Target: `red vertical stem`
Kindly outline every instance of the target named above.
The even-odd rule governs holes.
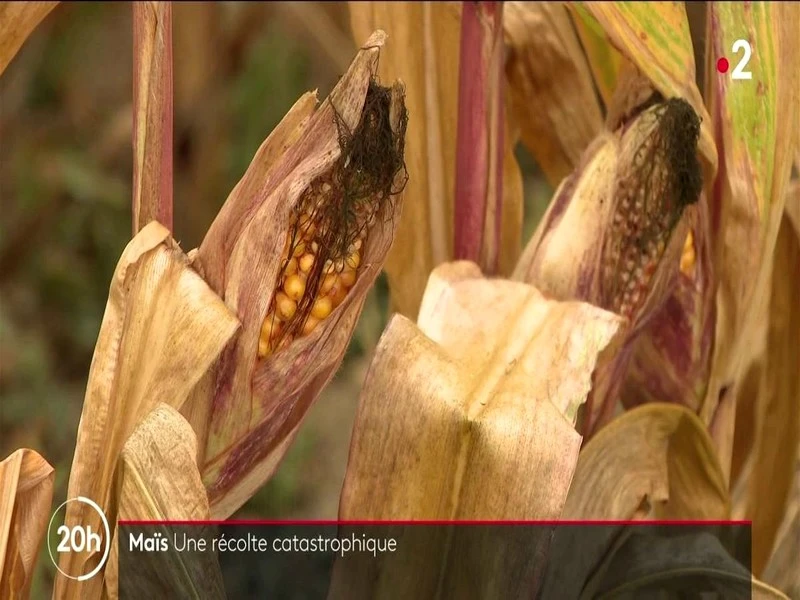
[[[454,255],[456,259],[467,259],[478,263],[485,273],[494,274],[498,271],[501,228],[503,159],[504,145],[502,2],[463,2],[461,24],[459,94],[455,189]]]
[[[134,235],[151,220],[157,220],[172,231],[173,225],[173,61],[172,38],[172,6],[170,2],[133,2],[133,186],[133,231]]]

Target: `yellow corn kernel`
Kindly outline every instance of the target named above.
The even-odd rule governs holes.
[[[306,320],[303,326],[302,331],[302,335],[307,335],[311,333],[315,329],[319,322],[319,320],[313,316],[309,315]]]
[[[324,276],[324,278],[320,287],[320,293],[324,295],[329,293],[337,281],[338,277],[335,273],[329,273]]]
[[[311,315],[317,319],[321,320],[326,318],[331,312],[333,307],[331,298],[327,296],[319,296],[314,303],[311,310]]]
[[[287,263],[284,269],[284,275],[287,276],[292,275],[296,273],[298,268],[298,262],[296,258],[292,257]]]
[[[258,357],[263,358],[267,356],[271,353],[269,339],[263,337],[259,339],[258,348]]]
[[[346,296],[348,291],[346,287],[342,283],[340,278],[333,287],[330,292],[328,296],[331,300],[334,308],[339,306],[344,300]]]
[[[345,288],[350,288],[355,284],[357,274],[355,269],[348,267],[341,273],[340,278],[341,282]]]
[[[315,260],[315,255],[307,253],[300,257],[298,264],[301,271],[308,273],[311,269],[313,265]]]
[[[356,269],[359,267],[361,259],[360,253],[357,249],[347,257],[346,261],[346,265],[352,269]]]
[[[685,240],[680,262],[680,271],[692,278],[694,274],[694,268],[696,260],[696,255],[692,231],[689,231]]]
[[[274,314],[271,309],[262,323],[260,334],[260,339],[269,339],[271,335],[272,326],[274,321]]]
[[[304,278],[297,274],[295,274],[286,278],[283,287],[286,294],[291,300],[298,301],[302,298],[305,291],[306,283]]]
[[[296,244],[293,252],[293,256],[297,258],[301,257],[305,252],[305,241],[299,240]]]
[[[301,215],[298,221],[298,228],[302,236],[303,237],[309,240],[313,237],[316,231],[316,226],[312,219],[311,215],[305,213]]]
[[[290,298],[283,292],[277,292],[275,300],[276,313],[279,319],[286,321],[292,318],[296,312],[297,306],[296,302]]]

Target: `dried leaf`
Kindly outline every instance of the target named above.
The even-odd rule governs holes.
[[[616,87],[618,75],[622,65],[622,56],[610,43],[602,27],[586,8],[579,3],[569,3],[573,16],[573,22],[592,72],[595,83],[605,105],[609,105]]]
[[[800,356],[796,350],[800,336],[800,308],[797,301],[800,296],[800,242],[786,216],[779,231],[774,260],[765,358],[755,416],[754,464],[750,478],[746,518],[753,521],[753,573],[761,575],[773,548],[776,535],[785,511],[796,473],[797,459],[792,449],[800,446]],[[764,494],[766,488],[770,493]]]
[[[267,480],[290,444],[308,408],[338,368],[369,289],[380,270],[399,222],[403,178],[402,158],[405,121],[404,90],[400,83],[385,89],[374,82],[379,53],[386,36],[380,30],[370,37],[328,99],[312,113],[311,97],[303,97],[259,151],[241,182],[234,188],[196,255],[195,263],[213,287],[236,312],[243,326],[241,335],[224,352],[212,375],[214,384],[205,381],[193,398],[190,419],[194,426],[206,415],[208,424],[200,429],[199,439],[206,438],[202,475],[210,497],[212,517],[225,518],[234,512]],[[387,190],[370,190],[367,199],[383,198],[391,210],[369,225],[355,282],[341,302],[308,333],[286,336],[275,349],[271,346],[274,309],[278,292],[286,292],[288,281],[282,282],[296,244],[295,227],[308,202],[315,202],[314,215],[344,214],[345,194],[349,199],[355,191],[343,189],[351,154],[343,154],[358,143],[364,149],[375,140],[361,126],[366,126],[382,124],[392,131],[380,131],[378,143],[390,136],[392,146],[381,146],[368,157],[372,168],[389,177]],[[335,226],[323,223],[326,237],[320,243],[313,264],[322,268],[324,245],[339,244]],[[287,321],[305,327],[309,317],[299,303],[290,305],[301,321],[284,316]],[[263,354],[260,343],[265,326],[270,337]],[[316,227],[313,214],[308,221]],[[310,296],[300,291],[303,301]]]
[[[154,219],[171,230],[173,210],[172,201],[173,119],[172,36],[172,2],[133,2],[134,75],[133,80],[134,114],[133,137],[134,166],[133,171],[133,235]]]
[[[119,454],[136,425],[160,402],[179,407],[237,329],[238,323],[222,302],[188,265],[188,261],[162,225],[151,221],[126,247],[115,271],[90,371],[70,477],[68,497],[84,496],[96,501],[111,522],[116,518],[111,494],[112,478]],[[102,578],[96,577],[82,582],[57,577],[54,593],[60,598],[97,597],[102,586]],[[69,527],[80,524],[101,532],[100,516],[84,503],[69,503],[64,523]],[[59,565],[64,572],[83,574],[85,562],[97,559],[88,552],[63,555]]]
[[[583,2],[582,4],[604,30],[612,45],[642,73],[665,98],[680,97],[689,102],[702,120],[699,149],[708,162],[712,172],[717,170],[717,154],[711,130],[711,123],[700,92],[695,83],[696,73],[690,32],[684,4],[675,2],[639,3],[635,2]]]
[[[763,580],[781,589],[792,598],[797,598],[800,593],[800,572],[797,568],[797,558],[800,554],[800,474],[800,450],[796,456],[798,468],[796,472],[794,489],[786,510],[782,524],[777,533],[774,549],[763,573]]]
[[[378,27],[392,32],[392,43],[382,52],[379,73],[382,80],[401,79],[407,86],[406,103],[411,116],[407,133],[406,163],[411,176],[407,185],[403,219],[398,229],[397,238],[386,262],[386,268],[394,310],[410,318],[416,318],[429,273],[437,265],[453,257],[453,223],[459,75],[460,2],[348,2],[354,39],[360,42]]]
[[[118,504],[118,519],[122,521],[201,521],[209,519],[208,502],[196,463],[196,438],[190,426],[175,409],[160,402],[136,428],[121,451],[115,479],[115,494]],[[126,564],[122,580],[122,589],[118,589],[119,579],[118,546],[117,540],[119,533],[115,528],[111,554],[105,573],[106,590],[110,597],[142,595],[151,598],[171,596],[213,598],[226,597],[219,564],[214,553],[179,552],[170,543],[170,551],[156,554],[145,554]],[[165,525],[161,534],[170,537],[173,532]]]
[[[0,598],[27,598],[30,593],[36,559],[49,521],[53,491],[54,469],[35,451],[21,448],[0,463]]]
[[[0,2],[0,76],[4,71],[10,62],[33,31],[46,16],[57,6],[59,2]]]
[[[576,167],[583,152],[602,129],[603,121],[600,107],[592,83],[592,75],[566,7],[559,3],[505,2],[503,23],[509,55],[506,66],[513,113],[520,128],[522,141],[536,160],[550,183],[555,186]]]
[[[628,411],[610,423],[585,445],[580,454],[572,484],[562,515],[563,519],[604,520],[627,520],[637,517],[651,516],[660,519],[700,519],[721,520],[729,518],[730,510],[727,488],[708,433],[696,415],[685,407],[660,403],[652,403]]]
[[[341,519],[550,519],[559,516],[581,440],[571,425],[590,388],[590,376],[599,352],[608,345],[622,322],[615,316],[581,303],[562,303],[546,300],[533,287],[514,282],[483,279],[477,266],[469,262],[448,263],[434,270],[420,311],[419,328],[403,317],[394,316],[380,341],[362,391],[340,505]],[[510,497],[506,492],[510,486],[517,491]]]
[[[715,265],[718,280],[716,333],[709,386],[701,411],[704,421],[710,424],[726,478],[731,466],[735,410],[735,388],[741,385],[752,355],[753,337],[759,326],[757,316],[765,311],[763,304],[768,302],[769,258],[774,250],[790,174],[793,148],[797,138],[795,113],[799,105],[797,91],[800,87],[796,65],[800,60],[797,32],[800,28],[800,14],[783,4],[755,3],[709,3],[707,57],[721,56],[731,47],[735,39],[748,38],[752,47],[752,55],[748,67],[754,78],[750,81],[734,81],[707,68],[710,111],[720,152],[720,173],[709,193],[713,227],[716,234]]]

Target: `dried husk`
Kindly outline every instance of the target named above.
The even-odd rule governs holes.
[[[522,140],[551,184],[555,186],[577,166],[583,152],[601,131],[603,123],[600,106],[592,84],[592,74],[566,7],[560,3],[515,2],[505,2],[503,24],[508,52],[506,67],[509,93],[515,120],[519,127]]]
[[[403,219],[399,226],[396,239],[385,265],[390,287],[393,310],[412,319],[416,318],[429,274],[435,266],[452,258],[453,238],[453,222],[459,78],[460,2],[358,2],[348,2],[353,38],[360,42],[378,27],[391,32],[392,42],[382,53],[378,72],[383,80],[401,79],[407,86],[406,102],[410,116],[407,134],[406,161],[411,176],[407,185]]]
[[[510,520],[555,519],[560,516],[582,440],[574,428],[577,411],[591,388],[591,375],[601,350],[611,344],[623,321],[615,315],[584,303],[547,300],[534,287],[517,282],[484,279],[475,263],[457,262],[441,265],[431,274],[417,326],[400,315],[393,317],[380,340],[361,393],[340,504],[340,519],[439,520]],[[425,537],[413,543],[414,551],[392,576],[359,580],[367,597],[397,597],[405,592],[427,597],[442,576],[450,589],[461,589],[445,558],[460,541]],[[512,563],[524,570],[531,568],[530,554],[510,554],[505,561],[477,561],[472,584],[496,597],[520,583],[509,579]]]
[[[0,76],[4,71],[10,62],[33,31],[46,16],[57,6],[59,2],[37,1],[29,2],[0,2]]]
[[[91,366],[69,482],[68,497],[84,496],[96,501],[111,522],[116,520],[115,501],[112,491],[113,476],[121,450],[138,424],[160,402],[178,408],[185,402],[190,392],[234,334],[240,324],[223,303],[188,264],[188,260],[164,227],[152,221],[131,241],[123,252],[112,279],[108,300]],[[99,597],[103,584],[101,576],[80,581],[57,577],[53,594],[59,598]],[[65,523],[69,528],[78,524],[103,531],[98,514],[83,503],[72,502],[67,505]],[[87,562],[99,560],[99,555],[72,552],[62,556],[58,566],[67,574],[88,573]]]
[[[344,301],[311,334],[296,339],[286,348],[261,360],[256,357],[260,331],[274,293],[294,208],[312,181],[332,170],[341,153],[337,120],[352,132],[360,120],[370,82],[374,80],[380,50],[386,36],[378,30],[366,42],[327,100],[314,112],[312,96],[303,96],[260,149],[240,183],[235,187],[197,252],[194,264],[242,322],[242,333],[227,347],[209,378],[199,387],[186,413],[205,445],[201,471],[209,496],[213,518],[226,518],[241,506],[270,476],[293,439],[308,408],[338,368],[369,289],[380,270],[393,239],[400,215],[401,195],[394,197],[394,214],[370,227],[357,280]],[[395,135],[401,135],[405,116],[403,84],[395,83],[391,89],[390,121]],[[397,174],[394,189],[402,188],[402,174]]]
[[[27,598],[30,592],[36,560],[50,519],[54,477],[54,470],[36,451],[21,448],[0,463],[0,598]]]
[[[196,462],[196,439],[191,427],[175,409],[160,402],[136,428],[122,449],[115,478],[115,494],[118,505],[118,520],[123,521],[201,521],[210,519],[207,497]],[[214,598],[225,598],[224,588],[219,564],[214,553],[177,552],[170,543],[170,552],[154,554],[143,554],[127,564],[124,579],[126,589],[119,590],[118,533],[112,523],[114,540],[104,578],[107,596],[113,598],[134,593],[152,598],[168,596]],[[173,531],[163,525],[162,534],[170,538]],[[191,535],[197,536],[196,528]]]

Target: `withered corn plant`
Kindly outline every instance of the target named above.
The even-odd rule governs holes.
[[[91,368],[69,484],[69,496],[93,497],[111,519],[226,519],[269,478],[294,438],[305,412],[338,368],[369,288],[385,262],[395,311],[375,350],[360,397],[339,509],[341,519],[542,520],[752,519],[753,575],[731,570],[707,576],[742,577],[757,598],[800,593],[793,557],[800,537],[800,372],[796,347],[800,334],[800,187],[790,172],[800,167],[800,10],[783,3],[706,3],[703,83],[700,87],[684,3],[352,2],[348,7],[358,55],[324,103],[304,94],[265,140],[198,248],[186,254],[171,237],[171,10],[168,2],[134,4],[134,234],[116,269]],[[596,586],[620,546],[615,540],[580,550],[585,571],[560,572],[557,545],[476,562],[469,578],[461,578],[447,558],[459,539],[444,535],[397,571],[353,582],[343,565],[335,567],[330,597],[435,597],[443,582],[469,597],[510,597],[521,584],[548,597],[575,597]],[[0,465],[0,594],[25,595],[50,509],[53,470],[34,451],[20,450]],[[556,190],[533,236],[522,248],[523,189],[514,149],[521,140]],[[215,561],[177,565],[173,556],[155,567],[172,589],[214,596],[223,592],[220,570]],[[101,578],[80,582],[57,578],[55,597],[117,596],[118,568],[115,549]],[[714,71],[714,64],[740,37],[750,40],[752,80],[737,82]],[[0,44],[3,67],[47,9],[32,3],[15,9],[0,34],[18,25],[13,42]],[[685,576],[686,565],[656,564],[644,578]],[[100,558],[90,553],[61,561],[63,571],[80,572]],[[65,519],[99,528],[95,516],[74,504]],[[554,566],[543,581],[535,562],[550,553]]]

